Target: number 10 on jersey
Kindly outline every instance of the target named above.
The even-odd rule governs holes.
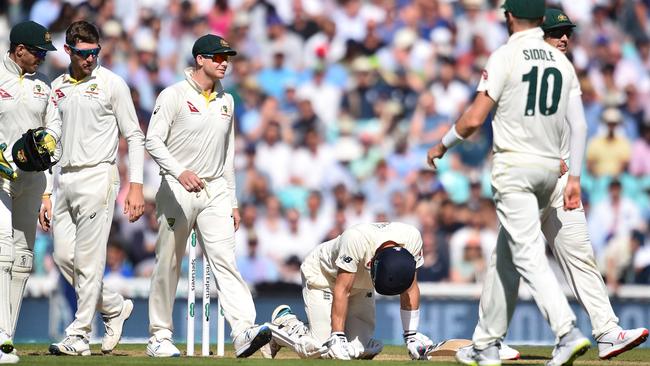
[[[533,66],[530,72],[522,76],[522,81],[529,83],[525,112],[525,116],[534,116],[536,112],[536,104],[539,108],[539,112],[543,115],[551,115],[557,112],[562,89],[562,76],[560,71],[556,67],[545,68],[541,78],[541,86],[538,99],[537,91],[538,75],[538,66]],[[551,93],[550,106],[548,101],[549,87],[549,78],[553,76],[553,87]]]

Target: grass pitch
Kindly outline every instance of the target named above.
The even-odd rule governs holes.
[[[289,351],[283,348],[275,360],[264,360],[259,352],[247,359],[236,359],[231,345],[226,345],[226,357],[220,358],[215,356],[205,357],[186,357],[166,359],[155,359],[147,357],[145,353],[146,344],[127,344],[119,345],[111,355],[102,355],[99,345],[91,345],[92,356],[88,357],[56,356],[48,355],[48,344],[18,344],[17,348],[21,357],[20,365],[107,365],[111,366],[126,365],[236,365],[244,366],[251,365],[320,365],[324,366],[335,365],[366,364],[370,361],[303,360],[299,359]],[[639,366],[650,366],[650,349],[635,349],[608,361],[598,360],[597,349],[592,347],[590,351],[576,361],[574,365]],[[521,360],[503,363],[505,365],[544,365],[550,356],[552,347],[545,347],[514,346],[523,356]],[[373,364],[378,363],[382,366],[399,365],[413,365],[404,346],[386,346],[381,354],[373,360]],[[458,365],[452,357],[438,357],[428,361],[435,365]],[[184,353],[185,345],[177,345]],[[196,352],[200,353],[200,347],[196,347]]]

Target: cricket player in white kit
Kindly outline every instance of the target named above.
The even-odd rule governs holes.
[[[49,79],[36,71],[45,58],[46,52],[56,50],[52,44],[50,35],[46,28],[35,22],[29,21],[15,25],[10,32],[10,50],[4,57],[0,66],[0,127],[0,144],[4,144],[8,167],[15,171],[15,175],[0,176],[0,363],[17,363],[19,359],[13,350],[12,338],[15,332],[26,282],[32,269],[34,244],[38,214],[42,199],[49,199],[49,190],[46,195],[46,174],[41,171],[24,171],[17,168],[12,156],[13,145],[26,130],[45,126],[47,120],[59,118],[55,106],[48,102],[50,90]]]
[[[225,317],[231,326],[231,333],[237,357],[248,357],[271,340],[271,331],[266,325],[255,326],[256,311],[250,291],[236,268],[234,232],[238,229],[240,219],[235,191],[234,164],[234,102],[232,96],[224,91],[220,82],[228,66],[228,57],[237,54],[223,38],[213,35],[204,35],[196,41],[192,50],[195,66],[186,70],[186,79],[163,90],[158,98],[151,119],[146,139],[146,148],[155,161],[160,165],[163,178],[156,197],[159,231],[156,246],[156,264],[152,278],[149,299],[150,338],[146,353],[153,357],[173,357],[181,354],[172,342],[172,313],[183,257],[186,250],[187,239],[192,229],[196,231],[198,239],[215,275],[218,295],[222,305]]]
[[[575,326],[575,317],[546,259],[544,239],[541,232],[540,213],[548,207],[560,172],[561,140],[565,117],[570,127],[570,159],[572,163],[563,196],[563,209],[570,210],[580,207],[580,174],[586,137],[586,126],[577,75],[570,62],[560,51],[544,42],[540,27],[546,10],[544,0],[506,0],[504,7],[510,38],[507,43],[492,54],[480,81],[476,98],[470,107],[444,137],[442,142],[429,150],[428,158],[432,166],[451,147],[468,137],[482,125],[489,112],[496,106],[493,123],[494,137],[494,158],[492,172],[492,183],[498,218],[501,226],[496,248],[491,260],[497,263],[492,267],[492,282],[485,282],[480,302],[479,321],[473,336],[474,347],[458,350],[456,357],[459,362],[468,365],[500,365],[498,345],[505,335],[516,304],[520,278],[527,283],[534,299],[559,340],[553,352],[549,365],[569,365],[588,350],[590,343]]]
[[[624,330],[618,325],[618,320],[610,304],[605,284],[596,264],[592,246],[587,231],[587,224],[583,207],[572,210],[563,210],[563,192],[567,182],[566,173],[558,180],[550,201],[550,205],[542,215],[542,231],[574,294],[585,309],[592,323],[592,333],[597,342],[601,359],[608,359],[637,346],[648,338],[648,330],[644,328]],[[568,16],[558,9],[547,9],[542,27],[545,41],[562,52],[567,53],[572,30],[576,26],[570,20]],[[565,122],[562,133],[561,158],[570,164],[569,139],[570,135],[569,126]]]
[[[98,32],[95,26],[85,21],[71,23],[67,30],[64,48],[71,60],[69,71],[52,82],[52,97],[60,112],[62,125],[51,128],[61,136],[62,154],[59,164],[61,168],[52,222],[54,243],[54,259],[65,279],[74,286],[77,297],[77,310],[74,321],[67,327],[65,339],[49,347],[52,354],[90,355],[89,337],[96,308],[102,313],[106,329],[106,333],[102,342],[102,351],[108,354],[117,344],[121,336],[123,323],[132,311],[133,303],[102,286],[106,259],[106,247],[112,221],[116,198],[119,188],[119,177],[116,163],[119,133],[128,141],[130,187],[124,205],[124,212],[132,223],[142,215],[144,207],[142,188],[144,149],[144,136],[140,129],[128,86],[120,77],[98,64],[97,59],[100,49]],[[43,211],[39,220],[47,224],[48,218]]]
[[[295,316],[287,305],[277,306],[272,316],[273,341],[270,346],[270,356],[274,357],[282,346],[290,347],[303,358],[372,359],[383,350],[383,344],[372,337],[375,330],[375,300],[374,291],[386,295],[400,295],[401,316],[405,340],[411,359],[426,359],[441,343],[435,346],[429,338],[418,332],[420,294],[415,272],[423,264],[422,253],[422,238],[417,228],[403,223],[393,222],[389,223],[368,223],[358,224],[347,229],[338,237],[320,245],[311,252],[301,266],[303,281],[303,298],[309,323],[309,329]]]

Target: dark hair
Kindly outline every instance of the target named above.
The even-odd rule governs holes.
[[[66,33],[66,44],[74,46],[79,42],[94,43],[99,43],[99,39],[100,37],[98,29],[92,24],[88,22],[84,21],[78,21],[73,23],[67,28]]]
[[[13,52],[14,54],[16,49],[18,45],[19,44],[12,43],[10,44],[9,53],[13,54]]]

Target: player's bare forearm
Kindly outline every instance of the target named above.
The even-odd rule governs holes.
[[[348,300],[355,277],[355,273],[339,270],[336,280],[333,292],[333,297],[331,313],[331,332],[344,332],[345,328],[345,320],[347,316],[348,304]]]
[[[135,222],[141,217],[144,212],[144,207],[143,186],[141,183],[137,183],[131,182],[129,188],[127,196],[125,200],[124,209],[124,214],[127,214],[130,222]]]
[[[420,293],[419,286],[417,282],[417,275],[414,279],[412,285],[404,293],[400,294],[400,306],[402,310],[415,310],[419,309]]]
[[[478,92],[474,101],[470,106],[462,115],[456,123],[456,130],[463,139],[468,138],[482,126],[491,110],[495,107],[495,102],[488,96],[486,92]]]

